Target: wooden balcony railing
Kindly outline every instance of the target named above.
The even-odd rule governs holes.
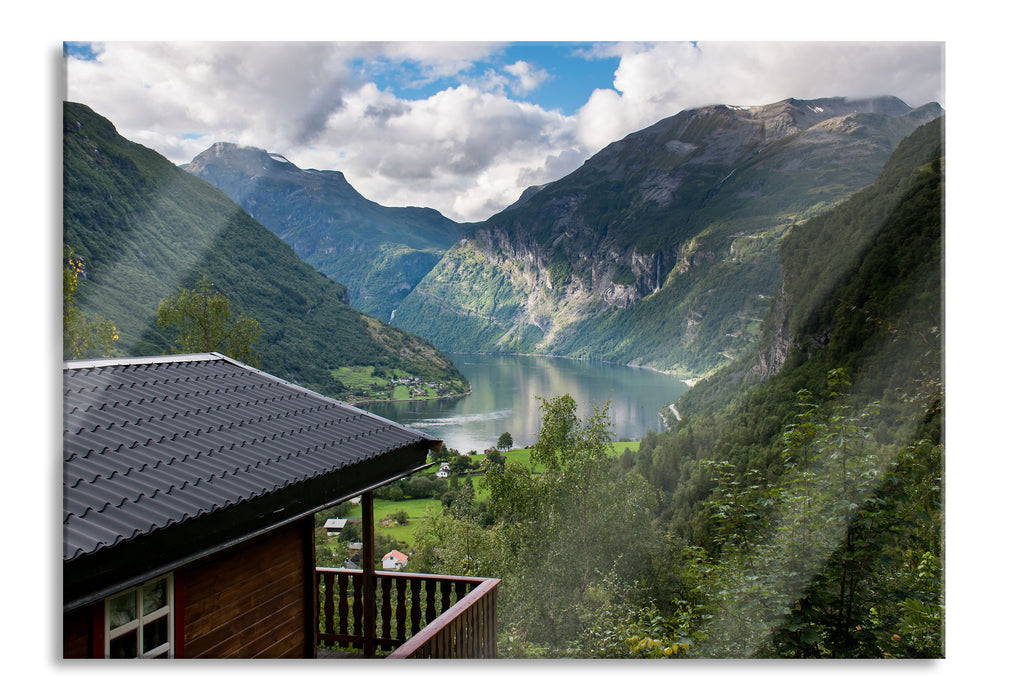
[[[316,568],[316,587],[319,593],[319,641],[321,645],[392,651],[391,658],[496,658],[496,589],[500,579],[491,579],[392,572],[375,572],[375,610],[372,616],[364,615],[364,572],[357,570],[325,568]],[[366,617],[375,621],[373,629],[367,630]]]

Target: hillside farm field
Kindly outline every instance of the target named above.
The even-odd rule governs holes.
[[[354,397],[364,397],[373,400],[394,400],[398,401],[437,398],[439,391],[425,383],[416,380],[413,384],[402,383],[410,379],[407,373],[397,369],[377,374],[374,366],[349,366],[329,371],[331,376],[346,386]]]

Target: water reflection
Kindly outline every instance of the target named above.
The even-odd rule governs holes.
[[[447,445],[460,451],[482,450],[495,445],[502,432],[510,432],[517,447],[534,444],[540,418],[538,396],[548,398],[569,394],[576,400],[582,417],[589,414],[592,406],[610,402],[609,413],[616,437],[639,438],[649,429],[658,431],[663,429],[658,410],[676,400],[688,387],[680,379],[649,370],[587,361],[542,357],[451,354],[452,360],[472,384],[472,393],[466,397],[423,402],[398,402],[369,404],[365,409],[446,441]]]

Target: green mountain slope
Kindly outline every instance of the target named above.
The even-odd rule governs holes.
[[[388,321],[404,298],[459,238],[465,227],[448,219],[432,209],[413,207],[384,207],[361,196],[338,171],[301,170],[284,157],[258,149],[219,142],[196,157],[185,169],[221,189],[258,221],[290,244],[300,257],[331,278],[347,286],[350,303],[363,312]]]
[[[83,310],[113,320],[119,331],[121,353],[137,355],[168,353],[172,342],[154,322],[158,301],[175,293],[180,286],[192,288],[203,274],[231,300],[233,311],[256,318],[263,330],[256,348],[263,370],[333,396],[345,398],[350,392],[332,373],[342,367],[373,367],[451,384],[456,392],[465,389],[465,379],[444,355],[422,339],[364,315],[347,304],[346,289],[301,261],[291,248],[246,213],[218,189],[182,170],[155,152],[122,138],[111,123],[82,104],[64,103],[64,240],[86,263],[76,299]]]
[[[744,354],[758,339],[760,321],[781,281],[778,246],[792,226],[829,209],[872,182],[901,138],[943,111],[935,104],[913,110],[896,98],[855,101],[835,98],[809,101],[789,100],[762,107],[743,108],[721,105],[686,111],[610,145],[571,175],[539,189],[477,227],[452,248],[399,307],[397,324],[430,339],[444,350],[503,351],[562,354],[692,373],[706,373]]]
[[[701,655],[819,657],[941,656],[943,652],[943,486],[944,474],[943,283],[944,195],[943,119],[921,127],[901,143],[876,183],[831,211],[794,228],[782,244],[783,283],[763,324],[760,347],[697,384],[676,402],[682,419],[670,430],[642,441],[636,467],[659,490],[665,526],[671,538],[704,548],[708,572],[718,572],[710,590],[691,604],[704,605],[710,621],[696,650]]]
[[[861,377],[868,393],[878,398],[886,391],[907,391],[921,373],[934,375],[941,356],[939,334],[942,324],[942,201],[941,154],[944,120],[940,118],[920,127],[900,144],[874,184],[838,206],[835,210],[796,227],[781,243],[783,280],[762,324],[760,341],[746,355],[687,392],[677,403],[684,413],[699,414],[723,406],[752,384],[780,382],[779,373],[793,384],[820,382],[828,366],[842,366]],[[906,362],[928,354],[929,369],[909,369]]]

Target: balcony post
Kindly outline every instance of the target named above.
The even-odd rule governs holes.
[[[314,516],[310,515],[302,519],[304,572],[305,580],[304,585],[305,607],[305,650],[306,658],[313,658],[317,656],[319,624],[319,577],[316,571],[315,552],[315,539]]]
[[[375,651],[376,623],[376,578],[374,574],[375,547],[374,540],[374,516],[373,495],[372,491],[367,491],[362,494],[361,500],[362,508],[362,581],[363,603],[362,614],[364,643],[363,652],[366,657],[373,656]]]

